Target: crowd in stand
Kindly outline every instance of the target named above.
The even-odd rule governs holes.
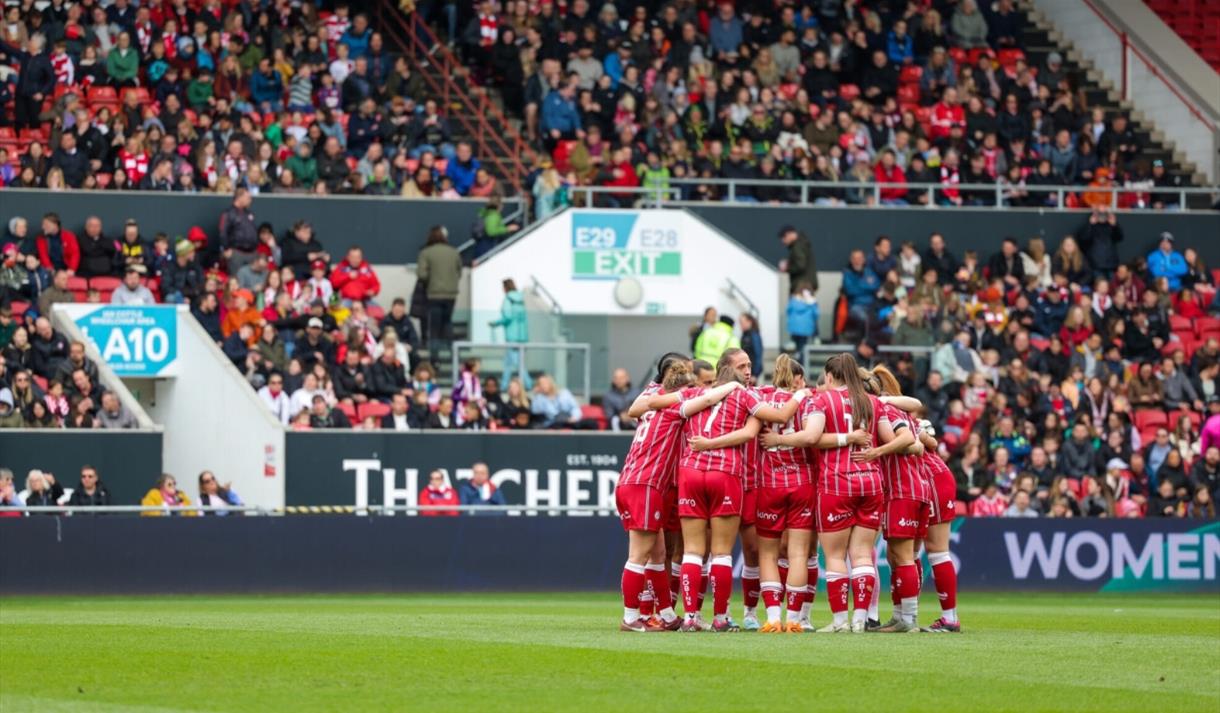
[[[134,221],[127,221],[118,237],[95,216],[86,218],[80,235],[63,226],[59,215],[46,214],[36,230],[26,218],[13,217],[0,244],[0,348],[0,427],[135,427],[135,420],[113,394],[102,393],[96,369],[80,342],[71,342],[53,328],[49,311],[55,303],[85,302],[130,305],[182,302],[280,420],[293,428],[488,429],[594,427],[569,391],[545,375],[522,379],[518,369],[507,369],[501,377],[481,377],[479,360],[467,361],[449,389],[437,383],[435,367],[419,355],[447,350],[463,261],[442,226],[433,227],[416,261],[419,284],[409,303],[404,297],[383,298],[380,277],[356,246],[335,261],[308,224],[299,221],[281,235],[268,223],[256,223],[251,193],[238,188],[232,206],[219,217],[220,237],[213,241],[198,227],[174,241],[161,232],[150,241]],[[512,341],[528,341],[524,298],[508,279],[503,314],[493,323]]]
[[[1173,235],[1165,231],[1143,256],[1121,263],[1116,245],[1125,238],[1115,214],[1096,210],[1074,235],[1064,236],[1053,250],[1038,236],[1023,244],[1006,237],[994,254],[954,253],[942,235],[933,233],[924,251],[907,242],[895,251],[892,241],[882,235],[870,251],[855,250],[843,273],[842,295],[836,308],[836,337],[860,342],[856,356],[866,364],[889,357],[906,391],[922,399],[959,484],[958,495],[972,515],[1214,516],[1213,498],[1220,493],[1220,295],[1216,290],[1217,271],[1209,271],[1193,247],[1182,248]],[[892,344],[899,354],[877,352],[881,344]]]
[[[1088,105],[1081,77],[1066,70],[1059,53],[1051,53],[1040,67],[1030,64],[1021,47],[1024,18],[1011,1],[855,3],[834,1],[790,4],[682,0],[663,4],[653,13],[645,5],[512,2],[484,2],[462,39],[465,59],[501,90],[509,108],[523,116],[529,133],[554,156],[536,175],[559,171],[533,193],[546,204],[567,187],[591,184],[624,190],[605,199],[609,205],[632,202],[631,188],[669,189],[674,178],[770,179],[833,182],[842,186],[809,186],[808,199],[823,204],[877,204],[877,197],[861,183],[893,183],[880,192],[881,204],[995,205],[1055,206],[1061,197],[1035,188],[1060,185],[1125,186],[1119,206],[1166,207],[1178,204],[1181,179],[1144,155],[1145,147],[1125,116]],[[737,186],[733,199],[769,203],[796,201],[802,193],[795,186]],[[726,199],[724,185],[673,185],[685,200]],[[1099,190],[1069,195],[1070,204],[1109,205],[1112,196]],[[965,190],[959,184],[998,184],[1002,190]],[[934,192],[905,188],[909,182],[944,186]]]
[[[1089,106],[1080,81],[1053,52],[1042,66],[1031,66],[1021,50],[1023,17],[1010,0],[976,5],[975,0],[864,4],[835,0],[797,5],[679,0],[650,11],[648,5],[511,1],[464,5],[427,3],[420,10],[443,22],[478,79],[496,85],[533,140],[550,154],[525,178],[540,217],[574,201],[571,188],[589,184],[623,190],[599,195],[609,205],[631,203],[635,187],[664,189],[680,178],[784,179],[840,183],[806,188],[808,199],[823,204],[906,204],[1055,206],[1061,196],[1038,188],[1067,184],[1126,187],[1117,200],[1121,208],[1178,206],[1182,178],[1144,155],[1145,147],[1125,116]],[[454,133],[444,107],[365,15],[337,5],[176,0],[56,2],[8,4],[0,44],[0,186],[228,193],[241,186],[255,193],[348,193],[450,198],[500,196],[508,190]],[[772,203],[798,200],[800,189],[776,185],[737,187],[734,199]],[[725,186],[684,184],[676,189],[687,200],[723,200]],[[1067,194],[1067,205],[1109,205],[1112,196],[1100,190]],[[999,191],[958,189],[974,183],[1001,184]],[[934,193],[905,187],[911,182],[941,185]],[[893,183],[876,195],[865,183]]]
[[[30,188],[232,192],[238,186],[256,193],[349,193],[450,198],[499,195],[501,187],[472,154],[470,145],[456,140],[437,100],[425,94],[423,82],[406,59],[391,50],[364,13],[353,13],[343,1],[320,13],[318,4],[164,0],[55,2],[7,3],[0,41],[0,185]]]

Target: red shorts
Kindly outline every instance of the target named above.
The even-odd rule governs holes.
[[[812,530],[814,523],[814,486],[810,484],[796,486],[769,488],[765,487],[758,490],[758,509],[756,526],[760,535],[773,539],[779,539],[783,532],[789,529]]]
[[[951,472],[946,472],[935,475],[932,480],[933,501],[930,511],[929,524],[934,525],[952,522],[957,517],[956,508],[956,482]]]
[[[931,507],[929,503],[903,498],[891,500],[887,503],[883,526],[886,539],[922,539],[926,537]]]
[[[721,471],[704,471],[680,466],[678,473],[678,513],[681,518],[693,518],[707,520],[713,517],[741,516],[744,500],[742,479]]]
[[[632,530],[654,532],[660,531],[663,523],[664,498],[658,489],[645,485],[624,485],[615,489],[616,505],[623,528],[628,531]]]
[[[882,514],[885,508],[883,495],[843,496],[820,493],[816,504],[817,512],[817,532],[836,532],[855,526],[876,530],[880,529]]]
[[[678,513],[678,489],[676,484],[672,484],[666,490],[663,496],[663,530],[667,532],[681,532],[681,525]]]
[[[743,528],[756,525],[756,520],[758,497],[759,492],[757,488],[754,488],[743,491],[743,503],[740,526]]]

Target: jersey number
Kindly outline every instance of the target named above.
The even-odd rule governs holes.
[[[711,411],[703,430],[704,434],[710,434],[723,404],[723,401],[715,404]]]

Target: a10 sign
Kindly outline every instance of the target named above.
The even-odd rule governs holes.
[[[173,306],[104,306],[76,318],[76,323],[97,348],[103,359],[120,377],[162,377],[175,375],[175,368],[178,355],[177,308]]]

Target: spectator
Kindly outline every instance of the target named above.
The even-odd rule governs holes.
[[[1158,250],[1154,251],[1147,256],[1148,273],[1155,279],[1165,278],[1171,291],[1176,292],[1181,289],[1181,279],[1189,273],[1189,268],[1182,254],[1174,250],[1174,236],[1167,231],[1161,233]]]
[[[1006,516],[1009,508],[1007,501],[999,492],[998,487],[993,481],[986,485],[981,494],[970,501],[970,517],[995,517]],[[1028,493],[1023,496],[1028,507]]]
[[[95,422],[99,428],[108,429],[134,429],[139,428],[140,424],[134,415],[122,405],[117,394],[113,392],[107,391],[101,396],[101,407],[97,414]]]
[[[430,474],[428,484],[420,495],[419,500],[421,506],[428,507],[455,506],[461,504],[461,500],[456,490],[451,486],[445,473],[441,470],[433,470]],[[459,514],[457,510],[420,510],[420,516],[455,516]]]
[[[96,216],[91,216],[85,220],[84,234],[78,239],[78,244],[81,255],[78,274],[82,277],[108,276],[114,274],[114,267],[118,254],[117,242],[111,238],[107,238],[103,233],[101,219]]]
[[[755,382],[758,383],[763,371],[763,344],[757,318],[748,313],[743,313],[740,317],[742,331],[740,339],[741,347],[751,359],[751,373]]]
[[[346,414],[341,410],[330,407],[325,396],[321,394],[316,394],[312,397],[310,409],[310,425],[312,429],[351,429],[352,425]]]
[[[782,227],[779,234],[782,243],[787,249],[787,257],[780,262],[779,270],[788,274],[791,285],[809,283],[811,292],[816,294],[818,287],[818,281],[815,257],[808,237],[791,225]]]
[[[258,396],[268,408],[273,416],[286,426],[290,423],[292,415],[290,408],[290,398],[284,390],[284,376],[278,372],[272,372],[268,378],[266,385],[258,390]]]
[[[1161,377],[1164,405],[1169,409],[1192,408],[1197,412],[1203,412],[1204,404],[1189,377],[1183,372],[1178,369],[1173,359],[1168,357],[1162,360]]]
[[[25,420],[21,411],[17,409],[15,405],[13,392],[8,387],[0,387],[0,428],[23,428],[25,424]]]
[[[100,479],[97,469],[90,465],[84,465],[81,469],[79,482],[69,498],[67,505],[71,507],[87,507],[110,506],[112,502],[110,493]]]
[[[1164,517],[1171,518],[1184,516],[1185,504],[1176,492],[1173,483],[1168,480],[1163,480],[1158,483],[1156,494],[1148,501],[1147,512],[1147,517]]]
[[[6,468],[0,468],[0,507],[7,508],[20,508],[24,506],[19,497],[14,486],[14,477],[12,471]],[[22,513],[16,512],[5,512],[0,514],[0,517],[20,517]]]
[[[458,428],[458,416],[455,412],[455,407],[454,398],[447,396],[443,396],[440,400],[437,409],[430,414],[425,427],[430,430],[448,430]]]
[[[843,272],[843,293],[847,301],[850,316],[862,326],[867,334],[872,317],[872,307],[880,286],[880,279],[867,265],[863,250],[853,250],[848,264]]]
[[[380,293],[381,285],[376,273],[368,262],[364,260],[363,253],[360,247],[354,245],[348,251],[345,261],[333,270],[330,277],[332,285],[347,306],[354,300],[359,300],[369,304],[374,297]]]
[[[1128,386],[1128,400],[1137,411],[1158,408],[1162,405],[1164,396],[1162,383],[1153,374],[1153,365],[1149,362],[1144,362],[1139,365],[1137,373],[1131,380]]]
[[[160,288],[164,301],[170,303],[194,303],[204,291],[205,281],[203,272],[195,257],[196,252],[194,244],[183,238],[176,243],[174,261],[169,262],[162,272]]]
[[[244,505],[237,493],[232,490],[232,483],[221,485],[212,471],[204,470],[198,477],[199,505],[203,507],[217,508],[215,511],[201,513],[205,515],[226,516],[228,508],[238,508]]]
[[[423,282],[427,305],[427,330],[430,354],[435,355],[451,338],[451,325],[453,308],[458,293],[462,267],[461,256],[448,242],[448,230],[438,225],[430,229],[426,245],[420,252],[417,261],[417,279]]]
[[[470,188],[474,183],[476,174],[481,165],[478,159],[474,158],[472,149],[469,143],[461,142],[457,145],[454,157],[448,161],[446,168],[445,175],[452,179],[454,188],[460,195],[465,196],[470,192]]]
[[[143,283],[147,268],[140,264],[133,264],[126,267],[122,283],[111,293],[111,304],[127,306],[154,305],[156,300],[152,293]]]
[[[44,378],[52,378],[68,355],[69,351],[69,341],[53,328],[50,321],[46,316],[38,318],[35,322],[35,334],[31,340],[32,362],[31,367],[34,373]]]
[[[172,475],[164,472],[157,480],[153,488],[148,491],[141,501],[141,505],[147,508],[161,508],[161,511],[147,510],[140,513],[144,516],[158,516],[167,515],[194,516],[198,514],[196,511],[187,509],[191,504],[189,497],[177,489],[176,480]]]
[[[1031,502],[1030,494],[1023,490],[1017,490],[1013,496],[1012,503],[1004,512],[1002,516],[1008,518],[1035,518],[1039,516],[1038,511],[1032,507]]]
[[[971,374],[983,371],[983,366],[981,358],[976,351],[970,348],[970,336],[968,332],[963,331],[957,333],[953,340],[937,349],[933,354],[931,368],[939,373],[944,380],[950,384],[960,384],[965,383]]]
[[[810,339],[816,339],[819,315],[818,304],[811,285],[807,282],[794,283],[793,291],[789,298],[786,313],[788,329],[797,354],[801,355]]]
[[[192,315],[212,340],[219,345],[224,339],[221,327],[218,300],[214,292],[205,292],[199,298],[198,302],[192,310]]]
[[[460,483],[459,492],[461,505],[468,506],[503,506],[507,504],[502,492],[491,481],[488,466],[484,463],[479,462],[472,465],[471,478]]]
[[[27,476],[24,503],[25,507],[53,507],[59,504],[58,499],[64,495],[64,489],[57,483],[53,474],[35,469],[29,472]]]
[[[52,285],[41,292],[38,298],[38,310],[41,315],[51,315],[52,305],[70,303],[76,301],[73,293],[67,289],[71,275],[69,270],[56,270]]]
[[[228,274],[237,274],[243,266],[254,260],[259,242],[257,229],[253,213],[250,210],[253,198],[248,189],[239,187],[235,190],[232,206],[221,215],[219,233],[220,246]]]
[[[380,425],[382,429],[398,431],[407,431],[423,428],[424,424],[412,421],[409,414],[408,397],[402,392],[394,394],[390,400],[390,412],[382,417]]]
[[[740,343],[734,332],[734,320],[730,317],[726,315],[719,317],[718,321],[698,334],[694,347],[694,358],[715,364],[727,349],[740,348]]]
[[[602,408],[609,420],[610,429],[616,431],[635,429],[636,421],[626,414],[640,391],[632,387],[629,374],[626,369],[618,368],[612,373],[610,388],[602,399]]]
[[[549,375],[543,374],[537,380],[533,392],[531,411],[536,421],[536,427],[545,429],[568,428],[578,428],[581,424],[581,408],[568,389],[558,387]]]

